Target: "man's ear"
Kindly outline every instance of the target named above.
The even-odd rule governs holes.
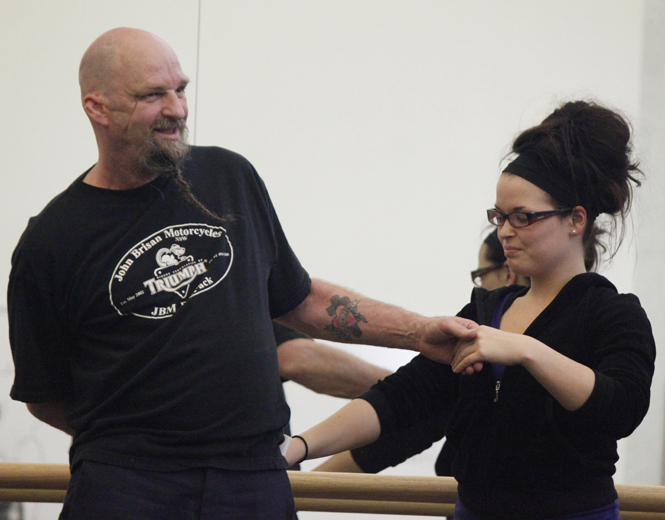
[[[82,101],[85,112],[92,121],[103,126],[108,126],[109,122],[107,109],[104,97],[99,92],[93,92],[84,96]]]

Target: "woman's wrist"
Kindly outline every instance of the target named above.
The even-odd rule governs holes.
[[[299,464],[306,460],[309,453],[309,448],[307,442],[302,436],[298,435],[294,435],[293,434],[292,439],[299,439],[303,445],[304,447],[304,454],[295,464]]]
[[[547,350],[551,350],[548,346],[537,340],[531,337],[522,335],[520,338],[521,345],[521,352],[519,364],[529,371],[533,376],[533,371],[538,369],[539,365],[542,365],[542,360],[545,356]]]

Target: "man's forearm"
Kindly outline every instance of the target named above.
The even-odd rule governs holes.
[[[281,376],[300,384],[316,392],[337,397],[352,398],[363,393],[379,380],[389,375],[391,371],[369,363],[343,350],[326,345],[309,339],[298,338],[280,344],[278,348],[278,358]]]
[[[418,351],[416,335],[425,318],[421,316],[398,307],[377,301],[354,292],[321,280],[313,279],[311,292],[303,303],[292,312],[277,320],[317,338],[341,342],[383,346]]]
[[[395,306],[370,299],[353,292],[323,281],[314,279],[308,296],[299,306],[278,320],[286,325],[304,332],[312,337],[341,342],[366,344],[417,351],[436,361],[451,364],[457,343],[460,339],[469,340],[476,336],[477,323],[459,317],[445,317],[427,318]],[[481,367],[480,362],[476,369]]]

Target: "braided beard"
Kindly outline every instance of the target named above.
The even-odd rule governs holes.
[[[139,165],[142,170],[152,174],[170,173],[180,167],[189,153],[189,146],[187,142],[188,130],[184,119],[177,119],[161,117],[152,126],[139,151]],[[180,137],[176,140],[159,140],[156,136],[153,130],[170,130],[173,129],[178,129]]]
[[[194,194],[189,183],[184,177],[182,172],[184,162],[191,148],[187,142],[188,131],[185,120],[162,117],[153,124],[151,130],[167,130],[178,128],[180,137],[176,140],[158,140],[152,131],[145,140],[139,154],[139,163],[142,170],[152,174],[166,174],[174,180],[180,193],[186,201],[192,204],[215,222],[222,224],[233,220],[231,216],[221,217],[206,207]]]

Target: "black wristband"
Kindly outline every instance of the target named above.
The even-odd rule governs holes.
[[[305,452],[304,456],[295,464],[299,464],[306,460],[308,455],[308,445],[306,441],[302,436],[298,435],[294,435],[293,434],[292,439],[299,438],[303,443],[305,447]]]

